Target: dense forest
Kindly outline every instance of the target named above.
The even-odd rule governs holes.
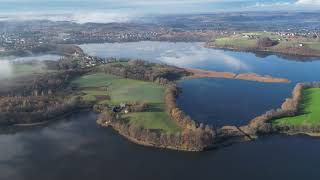
[[[82,101],[81,97],[73,93],[69,84],[71,80],[87,72],[84,70],[62,70],[44,74],[39,74],[32,76],[30,80],[26,83],[22,83],[14,88],[12,88],[8,91],[1,92],[0,101],[0,125],[28,124],[37,123],[49,120],[81,108],[90,106],[83,101]]]
[[[81,98],[76,96],[72,97],[68,97],[60,98],[49,96],[16,96],[12,97],[4,97],[0,98],[0,125],[30,124],[34,123],[38,123],[44,121],[55,118],[59,116],[77,109],[82,106]]]
[[[126,78],[139,80],[156,82],[162,84],[166,84],[170,82],[170,81],[174,81],[180,79],[180,78],[191,74],[185,70],[185,69],[167,65],[163,64],[159,64],[151,63],[145,61],[139,60],[132,60],[127,63],[123,64],[124,63],[110,63],[105,65],[101,65],[98,69],[98,71],[101,71],[110,74],[123,77]]]
[[[69,70],[65,71],[61,71],[45,74],[41,74],[33,77],[29,84],[23,84],[21,88],[21,86],[17,86],[17,87],[12,89],[8,92],[6,94],[10,96],[38,96],[51,95],[56,92],[60,90],[66,91],[71,80],[87,72],[88,71],[82,70]]]

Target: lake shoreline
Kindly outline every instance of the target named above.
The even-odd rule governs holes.
[[[311,61],[315,59],[320,57],[320,55],[319,53],[313,54],[303,54],[291,53],[282,51],[278,51],[273,49],[272,50],[266,49],[248,48],[244,47],[238,47],[224,46],[214,45],[207,42],[204,46],[205,48],[214,49],[225,50],[239,52],[245,52],[257,54],[260,53],[270,53],[270,55],[274,55],[273,54],[281,57],[282,56],[288,56],[293,58],[298,61]]]

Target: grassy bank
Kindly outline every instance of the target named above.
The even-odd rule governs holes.
[[[127,79],[107,74],[101,73],[97,73],[80,77],[80,78],[73,81],[73,84],[80,88],[80,89],[85,95],[83,97],[89,101],[94,101],[98,104],[111,105],[118,105],[123,102],[144,102],[150,104],[151,108],[146,112],[130,113],[124,116],[130,123],[145,129],[155,129],[164,131],[169,132],[176,132],[180,130],[179,126],[173,121],[170,118],[165,111],[164,104],[164,95],[165,87],[157,84],[156,83]]]
[[[248,51],[252,50],[263,51],[268,51],[272,52],[288,54],[292,55],[313,56],[320,56],[320,43],[319,39],[316,39],[299,36],[293,36],[290,34],[282,34],[271,32],[250,32],[248,33],[241,33],[232,35],[225,37],[221,37],[213,40],[207,44],[207,47],[216,48],[223,48]],[[277,43],[276,45],[269,47],[259,47],[257,44],[259,39],[264,37],[268,37]]]
[[[278,119],[271,122],[275,125],[296,125],[294,126],[307,125],[316,126],[320,125],[320,88],[311,88],[303,91],[303,97],[302,102],[299,108],[300,108],[300,115],[294,117],[290,117]]]

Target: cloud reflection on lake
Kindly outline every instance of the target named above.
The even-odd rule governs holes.
[[[233,56],[227,54],[220,50],[208,49],[203,47],[203,43],[183,43],[159,42],[144,41],[140,42],[120,43],[89,44],[84,44],[79,46],[86,52],[91,55],[103,57],[131,58],[142,59],[151,61],[160,62],[176,65],[182,67],[195,67],[205,65],[209,65],[213,66],[220,67],[220,69],[225,69],[235,71],[247,71],[250,69],[249,65],[240,59]]]

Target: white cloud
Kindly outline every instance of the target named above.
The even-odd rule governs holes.
[[[130,15],[126,13],[106,13],[98,12],[94,12],[92,13],[76,13],[72,15],[71,20],[72,21],[79,23],[85,23],[90,22],[103,23],[122,22],[127,22],[135,18],[137,16],[133,14]]]
[[[254,10],[254,11],[259,10],[315,10],[320,8],[320,0],[298,0],[294,2],[283,1],[279,2],[257,2],[253,5],[244,6],[243,9]]]
[[[247,0],[89,0],[55,0],[54,2],[50,0],[0,0],[0,20],[42,20],[65,21],[72,21],[80,23],[93,22],[101,23],[120,22],[127,22],[131,20],[134,20],[144,15],[153,14],[191,13],[203,13],[233,11],[239,11],[280,10],[315,10],[320,8],[320,0],[281,0],[277,1]],[[10,8],[1,8],[3,3],[5,6]],[[8,6],[11,2],[12,6]]]
[[[181,49],[181,51],[178,51],[168,50],[161,54],[157,59],[158,60],[166,63],[171,64],[182,67],[192,67],[199,64],[205,64],[207,63],[212,65],[225,66],[235,71],[244,70],[249,70],[249,66],[241,60],[227,54],[222,51],[209,49],[204,48],[200,47],[191,46],[189,49]]]
[[[16,13],[18,12],[14,13],[0,13],[0,21],[14,20],[18,21],[35,20],[41,20],[62,21],[70,21],[80,23],[86,23],[91,22],[98,23],[127,22],[131,20],[133,20],[140,17],[141,16],[135,13],[130,13],[104,12],[90,12],[84,13],[84,12],[62,13],[46,13],[38,12],[40,13],[30,12],[24,12]]]
[[[276,7],[286,7],[292,5],[291,3],[287,2],[283,2],[269,3],[265,3],[257,2],[255,5],[251,6],[248,7],[251,8],[261,8]]]
[[[298,5],[309,5],[307,6],[311,5],[310,6],[316,5],[320,5],[320,0],[299,0],[295,3]]]

